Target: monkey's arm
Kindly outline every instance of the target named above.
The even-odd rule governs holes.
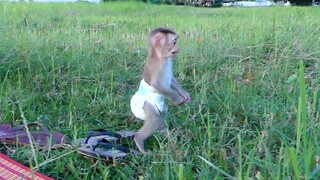
[[[189,102],[191,99],[189,93],[184,90],[177,80],[173,77],[172,80],[172,85],[173,89],[174,89],[184,98],[184,102]]]
[[[170,86],[168,87],[163,84],[159,82],[157,83],[151,83],[151,87],[152,86],[160,93],[171,100],[175,105],[179,105],[185,102],[184,98],[176,91],[171,88]]]

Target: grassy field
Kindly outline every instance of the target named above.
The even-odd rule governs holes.
[[[171,130],[175,130],[169,138],[164,138],[157,134],[147,141],[146,148],[153,153],[145,156],[130,155],[114,164],[88,159],[76,153],[74,149],[62,149],[42,151],[28,147],[0,145],[0,149],[12,158],[41,172],[56,179],[260,179],[320,179],[320,121],[319,116],[320,102],[320,15],[318,7],[224,8],[217,9],[152,5],[132,2],[96,4],[80,3],[70,4],[34,3],[8,3],[0,2],[0,122],[16,125],[26,122],[40,122],[48,124],[52,131],[59,131],[65,134],[72,140],[83,137],[90,129],[105,128],[111,130],[138,129],[143,123],[133,123],[128,127],[126,122],[131,114],[129,104],[130,98],[136,90],[141,77],[141,69],[147,55],[148,48],[145,39],[147,32],[154,27],[163,26],[173,27],[180,35],[180,53],[175,62],[175,75],[192,97],[192,103],[176,107],[168,102],[170,108],[167,123]]]

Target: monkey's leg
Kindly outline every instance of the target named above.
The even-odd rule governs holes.
[[[145,149],[144,148],[144,140],[145,140],[149,137],[157,130],[158,130],[161,124],[161,119],[159,111],[152,105],[147,101],[146,100],[143,107],[145,114],[145,118],[144,123],[142,127],[136,134],[134,138],[134,140],[140,152],[145,153],[146,153]]]
[[[168,111],[168,107],[165,105],[164,104],[163,110],[161,114],[161,118],[160,125],[158,130],[162,136],[167,137],[169,136],[169,132],[165,122],[165,118],[167,115]]]

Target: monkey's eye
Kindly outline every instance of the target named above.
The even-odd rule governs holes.
[[[176,45],[177,41],[174,41],[173,44]]]

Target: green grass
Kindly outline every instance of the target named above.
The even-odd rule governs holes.
[[[318,7],[230,8],[221,8],[217,9],[153,5],[133,2],[96,4],[78,3],[55,4],[51,3],[8,3],[0,2],[0,122],[16,125],[25,122],[37,121],[48,124],[52,131],[59,131],[67,135],[71,140],[84,137],[89,130],[103,127],[110,130],[138,129],[142,123],[135,123],[127,127],[126,120],[131,116],[129,104],[130,98],[136,90],[141,77],[141,70],[148,52],[145,37],[149,30],[158,26],[171,26],[181,35],[179,43],[181,52],[175,62],[175,73],[180,82],[192,96],[192,102],[175,108],[168,102],[170,110],[167,119],[168,126],[176,131],[167,140],[157,134],[148,140],[146,147],[153,154],[144,156],[128,156],[115,164],[87,159],[70,149],[40,151],[36,148],[17,146],[0,145],[1,151],[16,160],[56,179],[250,179],[318,179],[320,175],[319,161],[320,151],[319,87],[320,77],[320,16]]]

